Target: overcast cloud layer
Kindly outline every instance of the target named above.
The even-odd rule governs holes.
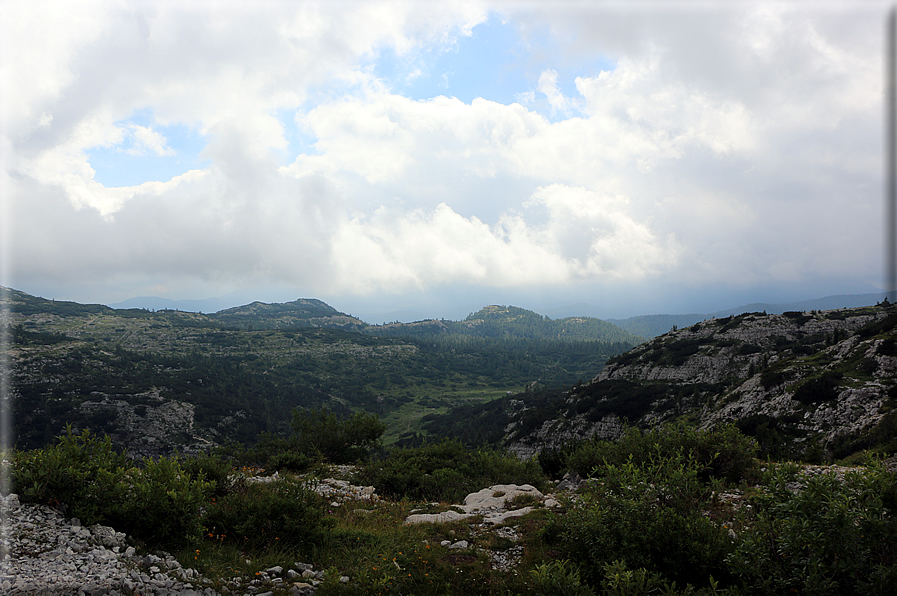
[[[734,303],[873,291],[882,286],[882,128],[884,3],[814,3],[630,4],[474,2],[5,2],[1,22],[4,284],[52,298],[111,303],[143,295],[195,300],[242,290],[266,301],[318,296],[344,311],[442,300],[539,304],[582,301],[603,305],[611,316],[707,309],[707,296]],[[468,59],[473,47],[484,47],[482,61]]]

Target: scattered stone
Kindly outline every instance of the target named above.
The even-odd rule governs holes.
[[[337,507],[348,501],[379,501],[379,497],[375,492],[374,486],[355,486],[344,480],[331,478],[324,479],[312,479],[308,481],[308,487],[327,499],[332,499],[330,506]],[[277,471],[269,476],[257,476],[244,478],[247,483],[267,483],[276,482],[281,479]]]
[[[408,516],[405,521],[406,525],[421,523],[442,523],[458,521],[479,515],[483,515],[486,522],[495,525],[502,524],[509,518],[521,516],[533,511],[533,507],[529,506],[518,509],[507,510],[508,506],[517,498],[523,496],[542,503],[547,507],[553,507],[559,505],[553,495],[544,495],[534,487],[530,485],[511,485],[495,485],[477,492],[467,495],[463,505],[457,506],[462,512],[450,510],[439,513],[427,514],[417,513]]]
[[[558,484],[557,489],[563,491],[575,491],[582,485],[583,479],[575,472],[568,472],[563,478],[563,480]]]
[[[0,497],[0,511],[5,523],[0,534],[0,594],[11,596],[59,595],[110,596],[223,596],[209,586],[210,582],[194,569],[184,567],[169,553],[137,555],[134,546],[127,546],[127,536],[111,528],[99,525],[84,528],[78,519],[67,519],[58,511],[49,507],[29,504],[21,504],[15,494]],[[235,594],[261,596],[288,593],[293,596],[311,596],[326,574],[322,571],[315,571],[312,565],[295,562],[296,570],[276,566],[266,569],[254,578],[235,577],[222,587],[224,595]],[[312,583],[296,582],[285,592],[284,574],[290,580],[303,577]],[[342,576],[339,581],[347,584],[349,576]]]

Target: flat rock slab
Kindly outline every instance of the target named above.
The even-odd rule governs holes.
[[[495,485],[467,495],[463,505],[458,506],[464,513],[452,510],[433,514],[412,514],[405,519],[405,525],[421,523],[445,523],[457,521],[480,515],[484,516],[484,522],[495,525],[503,523],[507,518],[522,516],[533,511],[533,507],[524,507],[519,509],[507,510],[508,503],[522,495],[548,503],[543,494],[534,487],[528,484],[520,485],[508,484],[510,485]],[[556,505],[556,501],[549,499],[552,503]]]
[[[404,523],[408,525],[420,523],[447,523],[465,519],[473,516],[476,514],[464,513],[460,513],[453,510],[432,514],[414,514],[407,517]]]
[[[506,509],[507,503],[520,496],[532,497],[539,500],[543,499],[542,493],[532,486],[527,484],[518,486],[513,484],[507,485],[496,485],[467,495],[461,509],[468,513]]]

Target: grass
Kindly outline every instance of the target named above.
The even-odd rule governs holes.
[[[487,550],[507,550],[516,543],[478,528],[478,517],[455,523],[403,525],[404,520],[412,510],[427,507],[427,503],[402,501],[347,501],[339,507],[329,509],[333,523],[329,539],[309,550],[303,551],[275,546],[251,552],[213,535],[207,536],[198,547],[185,548],[175,554],[181,565],[198,570],[209,582],[203,585],[220,590],[232,584],[235,577],[252,580],[271,567],[292,568],[296,562],[312,564],[315,570],[325,572],[315,594],[450,594],[459,593],[484,594],[525,593],[524,568],[509,574],[493,570]],[[515,520],[525,550],[534,550],[540,555],[525,558],[523,568],[543,558],[546,549],[540,547],[539,531],[544,525],[547,516],[541,512],[522,520]],[[467,550],[452,549],[441,544],[445,540],[455,543],[466,539],[471,545]],[[287,593],[290,583],[274,588],[275,594]],[[344,575],[349,577],[349,583],[340,583],[339,578]]]
[[[411,394],[413,401],[403,404],[396,410],[383,414],[380,418],[388,426],[384,438],[384,445],[392,445],[403,435],[415,432],[427,437],[427,433],[422,426],[422,418],[430,414],[445,414],[453,408],[462,405],[484,403],[506,396],[509,391],[516,392],[520,390],[519,386],[510,386],[496,389],[455,385],[458,388],[430,385],[415,385],[417,386],[403,388],[399,393],[406,395]],[[446,404],[437,406],[421,405],[421,401],[440,402]]]

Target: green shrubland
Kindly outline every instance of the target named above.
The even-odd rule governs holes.
[[[175,546],[199,541],[203,530],[200,509],[214,493],[215,483],[206,480],[203,473],[189,474],[177,458],[146,459],[134,463],[123,453],[115,452],[108,437],[100,438],[87,431],[76,435],[70,427],[54,446],[16,454],[13,482],[22,500],[61,507],[69,517],[78,517],[86,525],[98,523],[111,526],[149,544]]]
[[[599,481],[591,483],[567,514],[554,520],[549,529],[579,567],[590,585],[600,585],[606,565],[620,559],[631,569],[646,569],[680,584],[700,585],[712,577],[729,577],[725,562],[732,546],[727,530],[702,513],[711,505],[712,488],[699,478],[700,464],[678,451],[668,455],[658,454],[641,463],[631,458],[622,463],[606,464]]]
[[[527,463],[497,451],[471,449],[451,440],[370,454],[377,441],[368,434],[341,433],[349,428],[377,430],[370,420],[331,418],[328,412],[307,414],[293,436],[269,442],[265,455],[269,462],[304,456],[315,463],[302,476],[283,468],[278,481],[251,484],[246,478],[262,471],[246,467],[248,452],[134,461],[114,450],[108,438],[69,431],[52,446],[15,453],[14,482],[22,501],[54,505],[87,524],[102,523],[128,533],[138,547],[174,551],[184,565],[198,569],[218,589],[236,575],[250,576],[267,567],[306,561],[327,572],[318,594],[519,594],[570,595],[691,594],[888,594],[897,579],[897,477],[874,458],[841,479],[828,472],[804,477],[798,464],[757,463],[755,443],[732,426],[703,431],[682,425],[625,433],[618,442],[590,441],[574,443]],[[480,526],[476,518],[448,524],[404,525],[412,510],[459,503],[466,494],[497,483],[533,484],[548,492],[548,477],[579,470],[588,480],[575,496],[562,497],[559,509],[537,508],[527,516],[507,521],[520,538],[511,540]],[[356,462],[354,483],[374,484],[382,500],[334,503],[311,490],[308,484],[329,460]],[[522,547],[520,566],[510,571],[494,570],[488,553]],[[315,430],[343,437],[345,450],[304,444],[300,435]],[[441,542],[469,540],[470,550],[451,550]],[[350,575],[349,583],[339,583],[339,575]]]
[[[691,463],[702,480],[713,478],[733,483],[753,477],[756,467],[757,443],[753,438],[744,435],[731,425],[725,425],[702,431],[683,423],[679,423],[656,428],[646,432],[630,426],[617,441],[599,439],[579,441],[540,455],[540,461],[555,473],[568,470],[577,472],[581,477],[602,476],[606,466],[623,464],[630,461],[636,465],[643,466],[660,458],[671,456],[679,457]]]
[[[495,484],[528,484],[541,485],[546,480],[535,461],[524,462],[496,451],[485,449],[470,449],[458,442],[447,440],[414,448],[393,449],[386,456],[363,467],[360,474],[360,480],[375,487],[380,495],[396,499],[404,498],[423,501],[461,502],[467,494]]]

